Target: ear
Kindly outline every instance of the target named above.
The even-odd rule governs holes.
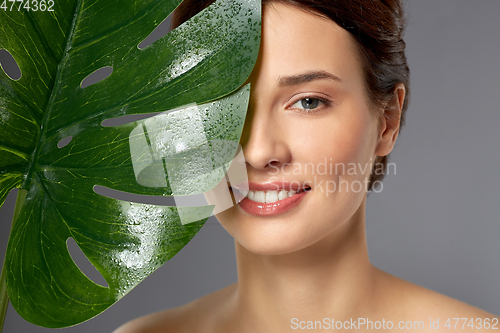
[[[378,136],[378,141],[375,153],[378,156],[387,156],[392,150],[399,132],[401,115],[406,92],[403,83],[398,83],[392,96],[385,106],[383,112],[383,116],[381,120]]]

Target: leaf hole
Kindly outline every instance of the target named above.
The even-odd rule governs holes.
[[[15,81],[19,80],[21,78],[22,74],[20,69],[16,61],[9,51],[5,49],[0,49],[0,65],[7,76],[11,79]]]
[[[142,50],[153,43],[169,33],[172,30],[171,27],[172,14],[171,14],[159,24],[146,38],[139,43],[137,47]]]
[[[80,86],[83,89],[89,86],[99,82],[105,79],[111,75],[113,71],[113,67],[109,66],[105,66],[96,70],[90,74],[84,79],[82,81]]]
[[[129,202],[133,202],[147,204],[169,206],[175,206],[175,201],[174,197],[168,196],[162,196],[142,195],[125,192],[98,185],[93,186],[93,191],[97,194],[110,198],[123,201]]]
[[[119,117],[106,119],[101,122],[102,127],[111,127],[123,125],[129,123],[146,119],[154,116],[160,114],[157,112],[154,113],[142,114],[127,115]]]
[[[102,121],[101,124],[104,127],[111,127],[118,126],[142,120],[153,117],[158,115],[163,114],[180,111],[184,109],[193,107],[198,105],[195,103],[191,103],[182,106],[165,111],[156,112],[152,113],[137,114],[127,115],[122,116],[113,118],[109,118]]]
[[[59,147],[57,148],[62,148],[69,144],[72,140],[72,136],[69,136],[65,138],[60,140],[57,145]]]
[[[70,255],[74,262],[85,276],[95,283],[99,285],[107,288],[109,287],[106,281],[102,275],[94,266],[89,260],[72,237],[67,239],[67,245],[68,251]]]

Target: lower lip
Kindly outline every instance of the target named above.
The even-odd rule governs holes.
[[[268,216],[282,214],[289,211],[299,203],[309,191],[304,191],[290,197],[271,203],[262,203],[258,202],[245,198],[238,205],[246,212],[252,215],[263,216]]]

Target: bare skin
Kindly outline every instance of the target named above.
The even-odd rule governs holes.
[[[391,286],[385,291],[380,291],[385,297],[379,301],[384,304],[384,315],[378,313],[374,316],[366,315],[355,315],[353,319],[366,318],[372,321],[391,321],[396,328],[400,321],[422,322],[420,329],[416,328],[406,331],[425,332],[430,332],[430,320],[435,323],[439,318],[439,329],[432,329],[432,332],[448,332],[452,331],[471,332],[491,332],[491,329],[478,329],[480,320],[488,319],[492,327],[495,319],[498,324],[498,317],[477,308],[435,292],[410,283],[380,271],[381,283]],[[280,325],[274,318],[264,326],[264,321],[259,323],[243,321],[239,319],[240,315],[231,306],[237,296],[237,284],[233,284],[197,300],[182,307],[163,311],[139,318],[124,325],[113,333],[141,333],[188,332],[193,333],[202,332],[206,333],[243,332],[293,332],[299,329],[292,329],[291,317]],[[324,317],[319,315],[314,317],[298,317],[300,321],[317,320],[323,321],[325,317],[341,321],[345,320],[349,321],[352,317],[343,318],[332,315]],[[465,318],[472,319],[477,328],[465,326],[462,330],[463,319],[461,319],[453,330],[456,321],[452,318]],[[364,325],[359,328],[361,332],[390,332],[395,329],[367,329]],[[331,332],[331,329],[315,329],[314,332]],[[446,326],[446,319],[450,319],[451,329]],[[396,291],[399,295],[388,296]],[[337,329],[341,333],[348,330]]]
[[[261,183],[276,180],[311,184],[312,189],[299,204],[285,213],[272,216],[256,216],[245,211],[238,205],[217,215],[222,225],[235,239],[238,274],[238,282],[181,307],[160,312],[134,320],[117,329],[114,333],[151,332],[239,332],[289,332],[307,328],[310,322],[321,321],[322,326],[308,329],[315,332],[332,331],[325,323],[324,317],[343,322],[365,318],[374,321],[392,321],[395,327],[401,321],[422,321],[421,327],[406,331],[429,332],[430,321],[439,320],[439,328],[432,332],[451,331],[445,324],[448,318],[473,318],[474,328],[460,321],[457,330],[468,332],[491,331],[479,328],[479,318],[492,320],[495,316],[479,309],[390,275],[374,267],[369,261],[365,231],[366,191],[343,191],[327,192],[318,182],[346,180],[349,184],[367,181],[371,169],[351,173],[313,175],[307,172],[293,173],[293,168],[310,163],[317,166],[327,158],[339,163],[366,165],[377,156],[385,156],[393,149],[399,130],[399,118],[405,94],[404,85],[398,85],[392,99],[379,110],[374,110],[366,95],[362,67],[354,41],[347,32],[331,21],[286,4],[275,3],[264,7],[262,41],[258,62],[249,80],[252,85],[250,107],[241,143],[245,157],[249,181]],[[290,84],[282,84],[311,73],[328,73]],[[319,102],[308,110],[301,101],[307,99]],[[360,326],[362,332],[372,331],[370,327]],[[374,329],[378,332],[393,331],[388,328]],[[451,320],[452,330],[456,321]]]

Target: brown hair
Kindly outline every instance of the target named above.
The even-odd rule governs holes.
[[[293,5],[331,19],[351,34],[357,42],[363,65],[367,93],[370,100],[379,109],[393,97],[397,83],[403,83],[406,92],[400,119],[400,128],[403,126],[409,99],[409,70],[405,53],[406,46],[403,37],[406,21],[401,0],[274,0]],[[215,1],[216,0],[184,0],[174,12],[172,18],[172,29],[180,25]],[[388,156],[378,156],[371,174],[368,190],[372,189],[375,183],[382,180],[386,172]],[[272,0],[262,0],[263,4],[274,1]]]

